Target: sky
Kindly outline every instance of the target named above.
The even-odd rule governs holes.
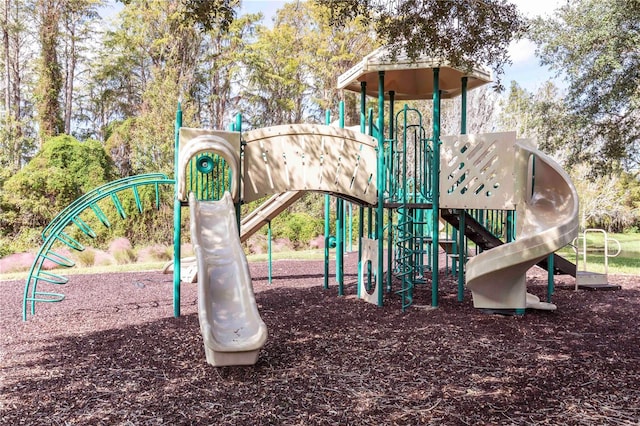
[[[513,64],[505,68],[505,72],[502,78],[502,83],[507,89],[513,79],[522,87],[530,91],[535,91],[546,81],[554,78],[554,74],[544,67],[540,66],[535,54],[535,46],[530,40],[523,40],[512,44],[509,50]],[[549,16],[553,14],[554,10],[565,4],[568,0],[511,0],[527,17],[544,16]],[[280,0],[242,0],[242,12],[247,13],[261,12],[265,15],[264,23],[269,24],[276,11],[287,2]],[[560,81],[556,82],[561,85]]]

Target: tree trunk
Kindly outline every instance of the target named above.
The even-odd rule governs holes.
[[[37,92],[37,106],[41,148],[46,138],[60,134],[63,130],[63,122],[61,118],[61,111],[59,97],[62,87],[62,75],[58,59],[57,52],[59,31],[58,27],[60,14],[59,5],[56,0],[38,0],[38,11],[41,24],[39,31],[41,50],[39,77]]]
[[[9,12],[11,5],[9,0],[5,0],[5,1],[2,25],[2,37],[4,49],[5,71],[5,113],[8,122],[9,113],[11,105],[11,80],[10,76],[11,64],[11,59],[9,41]]]
[[[67,68],[65,82],[65,100],[64,123],[64,131],[67,135],[71,133],[71,119],[72,111],[73,93],[75,73],[75,68],[77,59],[75,41],[76,43],[76,21],[74,16],[68,17],[67,26],[68,35],[70,39],[70,44],[67,59]]]

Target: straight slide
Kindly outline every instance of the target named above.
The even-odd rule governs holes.
[[[281,193],[275,194],[247,215],[241,222],[241,233],[240,238],[242,243],[243,242],[292,204],[304,195],[304,191],[289,191]]]
[[[526,308],[555,310],[556,306],[550,303],[541,302],[539,298],[526,292],[526,271],[543,259],[571,242],[578,233],[578,199],[576,191],[568,175],[555,161],[536,149],[518,141],[517,146],[516,181],[524,199],[518,204],[516,217],[517,223],[516,241],[499,246],[481,253],[468,260],[466,274],[466,284],[473,294],[474,308],[523,312]],[[529,170],[535,170],[534,176]]]
[[[200,327],[203,336],[207,363],[216,366],[239,365],[254,365],[267,338],[267,329],[259,314],[253,290],[247,259],[242,249],[238,231],[234,206],[231,196],[227,191],[220,201],[197,201],[193,193],[189,194],[189,201],[191,220],[191,236],[198,266],[198,306]]]

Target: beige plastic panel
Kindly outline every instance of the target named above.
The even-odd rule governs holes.
[[[320,191],[336,194],[365,204],[374,205],[377,201],[376,171],[377,167],[377,139],[358,132],[322,125],[298,124],[277,126],[254,130],[244,133],[243,138],[246,144],[244,151],[244,172],[243,201],[247,203],[271,194],[289,191]]]
[[[379,260],[377,254],[378,244],[378,240],[365,238],[364,237],[359,240],[362,247],[362,257],[359,274],[360,298],[369,303],[376,304],[377,306],[380,288],[382,284],[382,279],[377,279],[378,262]],[[365,283],[368,278],[365,271],[368,262],[371,263],[371,270],[373,275],[372,279],[375,279],[375,286],[372,292],[368,294]]]
[[[240,134],[237,132],[229,132],[205,129],[185,128],[180,128],[179,133],[179,147],[177,184],[178,188],[178,198],[182,201],[186,201],[188,196],[187,189],[187,168],[193,157],[203,153],[214,153],[223,157],[228,164],[232,171],[233,179],[231,187],[232,197],[237,201],[239,197],[240,183]]]
[[[440,208],[498,209],[507,210],[515,210],[521,194],[515,191],[515,148],[516,136],[514,132],[448,136],[442,137],[441,153]]]
[[[199,136],[208,135],[217,136],[227,141],[233,147],[236,152],[240,152],[240,132],[233,132],[217,130],[194,128],[181,127],[179,130],[179,147],[182,148],[192,140]]]

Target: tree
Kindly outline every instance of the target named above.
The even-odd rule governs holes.
[[[243,94],[243,100],[248,119],[253,127],[275,124],[324,121],[324,111],[331,108],[336,109],[339,101],[346,100],[346,121],[348,125],[359,121],[357,97],[336,89],[337,77],[377,46],[372,32],[361,18],[355,19],[340,27],[331,27],[330,22],[330,10],[325,6],[312,2],[296,2],[287,4],[277,12],[273,28],[259,27],[256,41],[250,45],[246,66],[248,83]]]
[[[64,133],[68,134],[72,134],[71,125],[75,93],[74,86],[77,75],[78,62],[81,58],[81,52],[87,48],[83,45],[90,37],[93,32],[92,24],[98,17],[97,8],[102,0],[68,0],[63,4],[61,13],[62,19],[62,25],[64,29],[63,36],[63,43],[64,47],[62,57],[64,61]]]
[[[34,133],[31,116],[31,100],[26,92],[25,88],[29,81],[28,73],[30,69],[31,56],[33,52],[28,47],[28,37],[26,21],[29,12],[21,0],[4,0],[0,25],[2,36],[4,73],[3,98],[4,113],[0,117],[0,166],[9,176],[15,173],[23,164],[33,150],[34,142]]]
[[[623,0],[581,0],[568,3],[557,10],[553,18],[538,18],[533,23],[531,37],[539,45],[538,54],[542,63],[564,77],[569,84],[566,101],[572,120],[582,123],[579,131],[582,141],[582,149],[575,154],[588,152],[591,161],[604,173],[621,166],[629,170],[637,168],[640,162],[640,93],[638,84],[640,73],[640,2]]]
[[[257,27],[257,39],[248,48],[246,67],[246,85],[242,95],[244,106],[244,114],[251,127],[257,128],[275,124],[302,123],[309,114],[307,98],[309,90],[307,82],[311,79],[308,53],[304,48],[304,33],[302,27],[307,25],[301,16],[305,11],[293,8],[297,5],[289,4],[278,12],[273,28],[262,26]],[[297,19],[291,19],[291,14],[297,15]]]
[[[123,108],[110,114],[112,118],[123,121],[123,128],[110,127],[117,132],[117,137],[107,139],[107,145],[117,164],[127,166],[121,170],[123,174],[161,171],[171,174],[173,170],[173,121],[178,100],[182,99],[186,122],[189,115],[190,95],[195,79],[195,69],[203,37],[193,25],[186,25],[183,17],[185,12],[181,1],[155,2],[136,0],[129,2],[122,12],[120,26],[107,34],[105,44],[112,51],[101,60],[104,67],[99,77],[107,83],[101,88],[94,86],[93,90],[98,93],[97,99],[101,102],[92,105],[98,112],[105,106]],[[117,154],[125,154],[127,158],[117,157]]]
[[[306,27],[305,48],[309,51],[312,62],[311,69],[313,80],[309,82],[312,89],[312,96],[319,109],[320,113],[328,109],[337,110],[338,101],[345,101],[345,125],[352,125],[359,124],[360,116],[359,96],[351,92],[337,89],[336,84],[339,76],[348,70],[359,60],[379,46],[372,29],[364,18],[358,17],[339,27],[331,26],[331,10],[326,6],[311,2],[296,5],[298,9],[304,7],[308,9],[308,23]]]
[[[497,93],[489,88],[489,86],[484,86],[468,92],[466,118],[466,133],[471,134],[484,133],[494,131],[496,123],[495,114],[496,116]],[[442,134],[460,134],[461,116],[462,107],[460,97],[456,98],[443,100],[441,111],[441,128]],[[431,102],[424,107],[433,107]]]
[[[591,165],[584,163],[573,168],[571,175],[577,191],[580,197],[580,224],[583,229],[590,227],[603,228],[610,232],[622,232],[629,226],[640,221],[640,214],[637,206],[640,184],[637,179],[633,179],[629,174],[624,173],[620,175],[607,175],[595,177],[591,176]]]
[[[389,45],[392,52],[396,54],[404,50],[413,59],[423,54],[435,58],[441,58],[458,67],[471,68],[475,64],[491,66],[498,78],[502,74],[504,66],[509,63],[508,48],[511,41],[520,37],[526,29],[526,22],[518,13],[516,6],[505,0],[487,0],[479,1],[457,0],[413,0],[391,1],[353,0],[316,0],[317,3],[326,5],[332,10],[333,25],[343,25],[356,17],[360,16],[372,21],[378,36],[382,43]]]
[[[229,26],[228,31],[224,32],[221,28],[214,28],[205,32],[195,72],[194,82],[192,86],[190,96],[194,102],[201,125],[213,128],[221,129],[229,122],[232,112],[239,112],[239,93],[244,75],[242,65],[246,60],[248,53],[248,45],[255,32],[256,24],[263,16],[259,14],[239,16]]]
[[[40,57],[38,71],[37,101],[38,121],[40,132],[40,139],[41,147],[47,137],[58,135],[64,131],[64,127],[61,114],[60,97],[63,81],[61,66],[58,58],[59,36],[59,26],[62,4],[61,0],[37,0],[36,5],[37,15],[40,21],[38,32],[40,47]]]

